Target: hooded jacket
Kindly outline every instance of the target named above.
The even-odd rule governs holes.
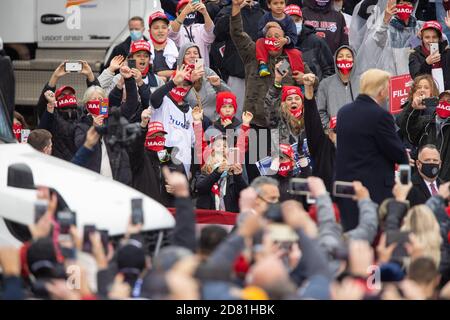
[[[317,94],[317,105],[323,126],[327,128],[331,117],[336,116],[340,108],[348,103],[353,102],[359,94],[359,79],[356,75],[355,69],[356,67],[355,59],[356,53],[350,46],[344,45],[337,50],[334,56],[335,74],[325,79],[320,82]],[[353,54],[354,64],[350,74],[349,82],[345,86],[339,75],[336,62],[338,52],[344,48],[349,49]]]
[[[198,103],[198,97],[200,100],[201,104],[204,111],[204,115],[213,121],[217,117],[216,110],[216,93],[223,91],[232,91],[221,78],[221,86],[215,87],[209,82],[208,77],[214,76],[218,76],[213,70],[206,66],[204,66],[205,73],[201,80],[201,89],[197,92],[193,86],[187,94],[184,99],[191,107],[195,107]],[[183,64],[184,57],[187,50],[195,46],[199,51],[199,47],[195,43],[189,42],[180,47],[177,65],[180,66]]]
[[[332,6],[332,1],[328,0],[327,4],[322,7],[317,4],[316,0],[303,0],[304,7],[302,8],[304,23],[305,24],[313,26],[319,36],[323,36],[333,54],[340,46],[349,44],[348,35],[348,31],[344,17],[341,13],[334,10]]]
[[[409,57],[409,72],[412,78],[422,74],[432,74],[432,66],[427,63],[426,60],[427,57],[423,50],[422,45],[417,47],[416,47]],[[450,49],[447,44],[447,41],[441,41],[439,44],[439,51],[441,55],[441,64],[443,73],[444,83],[444,89],[446,90],[450,89]]]
[[[356,74],[359,76],[364,72],[371,68],[377,68],[389,72],[392,76],[407,74],[409,73],[408,60],[411,49],[415,46],[413,42],[419,29],[417,20],[414,16],[415,10],[411,16],[407,26],[395,15],[388,24],[383,23],[385,5],[382,7],[378,4],[375,11],[367,22],[368,29],[360,47],[356,58],[357,66]]]
[[[320,81],[325,78],[334,74],[335,71],[333,59],[333,55],[324,39],[316,35],[315,29],[311,26],[304,24],[301,32],[298,36],[296,46],[302,53],[302,57],[305,63],[307,63],[313,73],[318,77]]]

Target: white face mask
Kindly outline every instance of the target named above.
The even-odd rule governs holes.
[[[297,31],[297,35],[299,35],[301,33],[303,24],[302,22],[297,22],[299,23],[295,23]]]

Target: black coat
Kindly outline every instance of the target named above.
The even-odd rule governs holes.
[[[223,79],[227,79],[230,76],[237,77],[243,79],[245,78],[245,72],[243,63],[230,36],[230,24],[231,6],[227,6],[220,11],[215,20],[215,24],[214,33],[216,38],[211,48],[219,49],[217,48],[225,45],[225,50],[222,58],[220,54],[212,49],[211,51],[212,63],[212,68],[220,70],[220,73]],[[241,14],[243,23],[243,29],[255,42],[258,38],[258,24],[259,20],[264,14],[264,10],[259,7],[259,5],[257,5],[252,8],[245,7],[241,10]]]
[[[336,148],[334,144],[325,133],[322,127],[320,116],[316,104],[315,99],[309,100],[305,98],[304,117],[304,122],[309,151],[314,165],[313,166],[312,175],[319,177],[323,180],[328,191],[332,192],[332,184],[335,164],[336,152]]]
[[[426,63],[426,56],[422,50],[422,46],[417,46],[414,50],[409,57],[409,71],[412,78],[414,78],[422,74],[432,74],[432,66]],[[441,64],[443,71],[444,84],[445,90],[450,89],[450,48],[447,47],[447,41],[439,42],[439,51],[441,54]]]
[[[202,209],[208,209],[215,210],[215,197],[211,190],[214,184],[218,182],[222,174],[215,170],[209,175],[202,173],[197,173],[195,189],[198,191],[197,208]],[[226,193],[224,200],[226,211],[233,212],[239,212],[239,207],[238,203],[240,192],[248,186],[247,184],[241,175],[227,175]]]
[[[424,180],[420,175],[420,174],[416,172],[416,173],[412,175],[411,180],[413,186],[409,193],[407,197],[407,201],[408,199],[411,207],[416,205],[423,204],[431,197],[431,194]],[[438,178],[436,181],[437,187],[439,187],[442,181]]]
[[[352,182],[356,180],[361,181],[364,186],[368,188],[373,201],[380,203],[385,199],[392,196],[392,189],[394,185],[394,164],[408,164],[408,158],[401,141],[395,131],[394,121],[391,115],[367,95],[359,95],[353,102],[342,107],[337,114],[337,142],[336,165],[336,180]],[[347,199],[339,199],[342,222],[345,230],[350,230],[356,227],[358,223],[358,211],[354,201]]]
[[[132,175],[132,182],[131,186],[137,190],[145,194],[167,207],[174,207],[174,197],[167,192],[165,186],[165,180],[161,171],[162,166],[168,166],[171,171],[176,171],[185,174],[184,166],[181,164],[175,164],[170,160],[163,163],[159,160],[157,152],[145,149],[144,145],[147,128],[142,129],[141,136],[137,138],[130,149],[129,154],[130,163]]]
[[[121,182],[127,185],[131,185],[131,172],[129,159],[127,151],[123,148],[118,147],[116,146],[113,150],[107,143],[106,145],[107,153],[108,155],[114,180]],[[77,124],[75,128],[75,144],[78,149],[84,144],[87,132],[92,125],[93,121],[91,115],[84,115]],[[102,158],[101,143],[102,145],[104,139],[102,139],[93,147],[93,155],[85,167],[96,172],[100,173]],[[108,122],[107,118],[104,122]],[[106,134],[106,139],[109,137]]]
[[[310,68],[312,73],[314,73],[319,79],[319,81],[335,73],[335,68],[333,58],[333,56],[329,47],[323,38],[318,37],[315,33],[315,29],[311,26],[303,24],[301,33],[299,34],[296,46],[302,53],[303,60]]]

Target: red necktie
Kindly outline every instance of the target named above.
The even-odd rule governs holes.
[[[430,183],[430,187],[432,196],[434,196],[438,194],[438,190],[435,188],[434,183]]]

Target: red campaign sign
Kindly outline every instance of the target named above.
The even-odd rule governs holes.
[[[401,106],[407,101],[410,89],[411,89],[412,77],[408,74],[396,76],[390,78],[390,95],[389,99],[390,103],[390,114],[396,114],[402,111]]]

